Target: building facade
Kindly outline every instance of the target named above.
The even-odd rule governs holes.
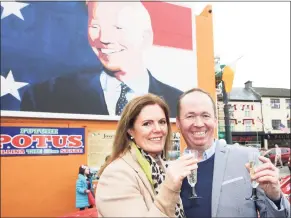
[[[256,147],[260,148],[265,147],[264,140],[264,131],[262,121],[261,99],[249,89],[246,87],[242,88],[233,88],[229,95],[229,100],[230,122],[232,135],[232,139],[233,143],[239,143],[240,145]],[[219,127],[218,125],[219,137],[224,138],[225,127],[224,116],[224,111],[223,109],[224,105],[222,100],[220,96],[218,96],[218,106],[217,104],[218,112],[218,119]]]
[[[290,139],[291,141],[290,132],[290,110],[291,106],[290,101],[290,89],[269,88],[257,87],[252,87],[254,92],[255,92],[260,96],[262,103],[262,108],[263,124],[265,135],[265,143],[268,148],[273,148],[275,144],[277,144],[282,147],[290,147]],[[249,83],[251,87],[251,82],[249,82]]]
[[[253,87],[251,81],[247,81],[244,88],[233,88],[229,96],[229,103],[230,123],[233,143],[238,143],[242,145],[268,149],[273,147],[277,144],[282,147],[290,147],[291,134],[290,133],[290,118],[291,114],[290,111],[291,107],[290,98],[290,89],[269,88],[259,87]],[[218,96],[218,101],[217,105],[218,113],[218,122],[219,124],[218,129],[220,138],[224,138],[225,136],[224,114],[222,96]]]

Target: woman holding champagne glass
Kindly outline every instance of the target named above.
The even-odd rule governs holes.
[[[190,175],[187,176],[187,180],[190,186],[191,186],[192,192],[190,197],[189,198],[189,199],[202,198],[198,196],[195,189],[195,186],[197,182],[197,169],[193,170],[192,170]],[[198,160],[199,154],[198,150],[197,150],[186,148],[184,152],[184,154],[192,154],[194,157],[194,159]]]
[[[192,154],[184,155],[177,160],[166,163],[166,156],[170,146],[171,128],[169,118],[169,109],[165,102],[159,97],[152,94],[148,94],[136,98],[130,101],[125,107],[118,124],[110,158],[106,163],[101,170],[101,174],[96,192],[96,205],[99,217],[184,217],[184,212],[182,203],[180,197],[180,191],[183,179],[190,175],[192,171],[197,169],[197,161]]]

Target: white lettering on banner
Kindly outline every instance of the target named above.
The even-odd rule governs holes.
[[[1,154],[25,154],[25,150],[21,149],[22,150],[16,149],[11,149],[7,150],[1,150]]]

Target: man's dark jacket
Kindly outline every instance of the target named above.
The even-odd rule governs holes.
[[[30,87],[24,94],[22,98],[21,107],[21,111],[47,112],[60,113],[81,114],[104,115],[109,115],[100,81],[100,76],[103,70],[103,68],[96,71],[86,72],[71,74],[54,78],[42,83],[36,84]],[[176,117],[176,106],[178,98],[182,93],[181,91],[163,83],[154,78],[149,71],[149,93],[151,93],[163,97],[169,106],[170,110],[170,117]]]

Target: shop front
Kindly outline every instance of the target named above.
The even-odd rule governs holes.
[[[236,143],[237,143],[243,146],[249,146],[253,147],[262,148],[264,147],[264,132],[260,131],[261,132],[232,132],[232,138],[233,144]]]
[[[276,143],[279,147],[290,147],[291,143],[290,141],[291,139],[291,134],[289,133],[278,133],[274,134],[270,133],[266,133],[264,138],[267,140],[268,145],[268,149],[276,147],[275,146]]]

